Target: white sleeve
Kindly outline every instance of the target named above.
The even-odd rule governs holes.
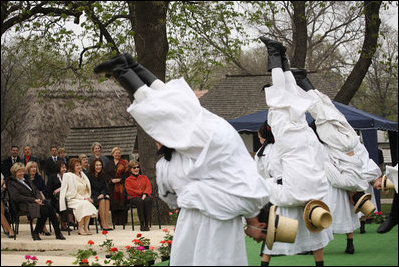
[[[330,182],[332,186],[338,188],[349,191],[365,191],[368,187],[369,186],[368,182],[364,180],[358,179],[354,176],[344,172],[341,173],[332,163],[326,161],[325,166],[325,170],[327,178]]]

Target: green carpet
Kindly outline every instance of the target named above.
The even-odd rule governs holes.
[[[395,226],[390,232],[383,234],[378,234],[376,231],[378,224],[366,224],[366,233],[361,235],[357,229],[354,234],[354,241],[355,253],[351,255],[344,253],[346,246],[346,235],[342,234],[334,234],[334,238],[324,250],[324,262],[325,266],[398,266],[398,226]],[[315,266],[313,255],[295,255],[293,256],[276,256],[271,258],[270,266]],[[246,242],[248,258],[248,262],[250,266],[260,266],[260,251],[261,243],[257,243],[250,238],[246,237]],[[157,266],[168,266],[168,261],[154,265]]]

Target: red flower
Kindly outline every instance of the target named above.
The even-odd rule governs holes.
[[[170,231],[166,228],[162,229],[163,232],[168,232]]]
[[[169,211],[169,215],[172,215],[174,213],[170,212]]]
[[[175,210],[176,215],[178,212],[179,214],[179,210]]]
[[[98,257],[97,255],[95,258],[95,259],[97,262],[99,258]]]
[[[124,247],[128,250],[129,250],[132,248],[128,245]]]
[[[102,232],[103,235],[107,235],[108,233],[108,231],[104,230]]]
[[[151,250],[154,250],[156,248],[152,246],[149,246],[150,251]]]
[[[89,245],[93,245],[94,243],[94,241],[90,240],[88,242]]]
[[[172,240],[167,240],[166,243],[168,244],[172,244]]]
[[[110,249],[110,252],[115,252],[119,250],[115,247],[114,247]]]
[[[139,238],[143,235],[140,233],[139,233],[137,234],[137,238]]]
[[[47,260],[46,263],[47,264],[51,264],[54,263],[50,260]]]
[[[162,243],[162,244],[167,242],[164,240],[163,240],[159,242]]]
[[[382,211],[380,211],[379,210],[378,215],[382,215]]]
[[[84,258],[86,259],[82,259],[82,263],[88,263],[88,259]]]

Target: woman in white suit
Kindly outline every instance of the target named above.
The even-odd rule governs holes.
[[[60,196],[60,211],[66,210],[66,206],[68,205],[68,208],[72,208],[75,217],[79,223],[78,226],[78,235],[92,235],[88,228],[90,217],[94,217],[97,216],[97,210],[93,204],[93,200],[90,198],[91,194],[91,187],[90,182],[86,175],[82,172],[82,166],[80,160],[75,158],[69,160],[69,168],[68,172],[64,174],[61,187]]]

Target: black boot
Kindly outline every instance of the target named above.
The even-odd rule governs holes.
[[[291,70],[294,76],[298,86],[302,88],[305,91],[307,91],[315,89],[315,88],[307,77],[307,71],[304,69],[293,69]]]
[[[119,55],[115,57],[96,66],[94,70],[95,73],[106,73],[108,76],[111,75],[120,83],[122,87],[126,90],[133,96],[136,90],[144,85],[144,83],[139,77],[133,70],[129,68],[127,61],[124,55]]]
[[[142,65],[136,62],[132,56],[130,54],[126,53],[122,55],[125,57],[129,67],[134,71],[147,86],[150,86],[154,81],[158,79],[156,76]]]
[[[36,231],[32,233],[32,237],[34,241],[42,240],[41,239],[39,235],[38,232],[37,233]]]
[[[354,254],[354,252],[353,239],[347,239],[347,246],[345,252],[345,253],[350,254]]]
[[[365,223],[367,222],[363,221],[360,221],[360,226],[361,224],[360,229],[360,234],[364,234],[366,232],[365,229]]]
[[[269,71],[270,73],[273,68],[283,68],[282,57],[286,50],[282,43],[276,41],[262,36],[258,38],[266,45],[268,52],[268,73]]]

